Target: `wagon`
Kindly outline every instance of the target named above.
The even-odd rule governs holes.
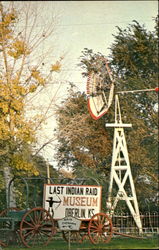
[[[95,244],[102,240],[103,242],[108,243],[111,239],[113,232],[112,222],[110,217],[101,211],[101,200],[102,188],[96,180],[92,178],[81,178],[73,180],[67,179],[57,179],[41,177],[31,178],[15,176],[9,183],[8,189],[7,206],[0,214],[0,237],[5,236],[0,242],[1,245],[6,245],[12,242],[19,244],[23,243],[27,247],[39,245],[47,245],[52,240],[54,235],[61,230],[58,225],[58,221],[65,217],[74,217],[81,221],[79,230],[69,231],[62,230],[63,237],[67,242],[69,237],[70,241],[82,242],[85,238],[89,238],[92,243]],[[21,206],[11,207],[9,206],[13,182],[14,184],[15,190],[20,196],[19,201]],[[20,186],[17,190],[16,182]]]

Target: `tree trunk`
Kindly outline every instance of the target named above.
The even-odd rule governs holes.
[[[4,168],[4,175],[6,190],[6,197],[7,207],[16,207],[16,201],[14,191],[14,184],[13,182],[10,188],[10,198],[8,194],[9,191],[8,187],[9,189],[9,183],[12,178],[11,172],[9,167],[7,166],[5,167]]]

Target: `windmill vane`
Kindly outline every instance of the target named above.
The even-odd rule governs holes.
[[[157,87],[154,89],[147,89],[137,90],[123,91],[119,91],[115,93],[120,94],[132,93],[145,92],[151,92],[152,91],[159,92],[159,88]]]

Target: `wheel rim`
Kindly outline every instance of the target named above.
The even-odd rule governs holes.
[[[49,213],[49,212],[42,208],[34,208],[30,210],[24,215],[20,224],[20,236],[23,243],[26,247],[29,247],[37,245],[47,245],[52,238],[55,232],[54,227],[54,223],[53,219]]]
[[[94,244],[98,244],[96,243],[103,241],[101,242],[107,243],[111,240],[112,234],[112,222],[111,220],[106,214],[102,213],[97,213],[99,214],[95,214],[91,219],[88,226],[88,233],[90,241]]]

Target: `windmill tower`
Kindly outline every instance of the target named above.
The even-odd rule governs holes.
[[[106,124],[106,127],[114,127],[114,135],[113,148],[111,168],[110,177],[110,182],[108,194],[108,198],[107,207],[111,216],[112,216],[119,200],[125,201],[135,221],[140,233],[142,233],[142,227],[139,210],[135,188],[132,175],[131,170],[126,140],[124,132],[124,128],[129,128],[133,126],[130,124],[124,124],[122,121],[119,101],[118,94],[145,92],[154,91],[158,93],[159,89],[157,86],[155,89],[147,89],[117,92],[115,96],[115,123],[110,124]],[[106,58],[104,58],[102,64],[105,68],[105,72],[103,75],[103,68],[101,68],[101,72],[90,72],[87,83],[88,107],[90,113],[93,119],[97,120],[108,112],[110,107],[111,107],[113,98],[114,98],[115,82],[112,76],[112,73],[108,65],[108,62]],[[107,79],[107,81],[104,80]]]
[[[114,129],[114,135],[113,148],[111,168],[110,178],[110,182],[108,194],[108,200],[107,205],[109,212],[110,215],[112,216],[119,200],[121,200],[125,201],[131,213],[138,228],[140,233],[142,233],[142,227],[139,210],[136,193],[132,175],[131,171],[129,158],[127,146],[124,132],[124,128],[128,128],[132,127],[132,124],[126,124],[122,123],[120,107],[118,95],[116,95],[115,98],[115,123],[110,124],[106,124],[106,127],[113,127]]]

